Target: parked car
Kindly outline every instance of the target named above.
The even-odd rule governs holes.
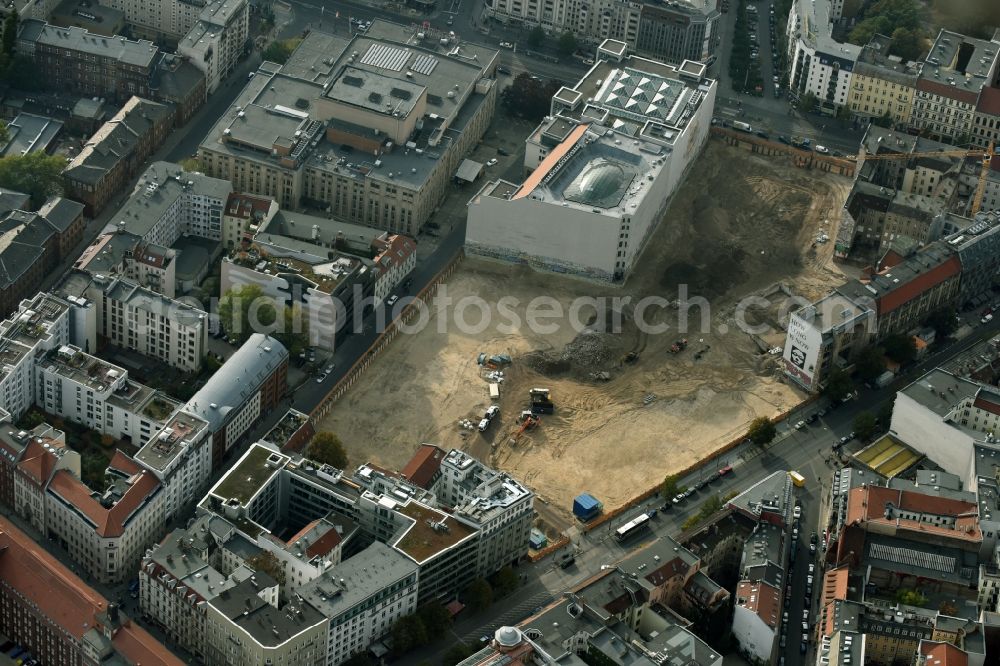
[[[486,166],[489,167],[495,166],[498,162],[498,158],[490,158],[492,159],[488,160]]]
[[[815,152],[822,154],[829,154],[829,149],[824,146],[817,144],[814,148]]]
[[[509,75],[513,72],[507,67],[502,65],[498,65],[496,69],[497,72],[501,74]]]
[[[317,383],[321,383],[326,379],[327,375],[326,373],[323,373],[317,377],[316,381]]]
[[[481,432],[485,432],[488,428],[490,424],[490,419],[484,418],[478,423],[478,430]]]
[[[486,418],[491,419],[495,418],[499,414],[500,410],[499,406],[495,405],[491,405],[487,410],[485,416]]]
[[[398,301],[399,297],[396,295],[391,295],[387,300],[386,302],[387,306],[391,307],[392,306]]]
[[[798,520],[801,516],[801,508],[800,506],[796,506],[793,510],[793,517]]]

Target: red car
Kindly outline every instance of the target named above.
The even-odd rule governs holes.
[[[718,474],[721,476],[724,476],[732,471],[732,466],[730,465],[726,465],[726,466],[718,470]]]

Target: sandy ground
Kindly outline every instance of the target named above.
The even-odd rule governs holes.
[[[399,469],[422,441],[464,449],[526,482],[555,509],[569,514],[573,496],[586,489],[612,508],[658,482],[666,474],[704,458],[742,432],[751,418],[783,412],[803,397],[781,380],[777,357],[763,353],[737,325],[735,303],[748,294],[777,294],[751,309],[747,321],[772,325],[760,338],[770,344],[780,344],[783,298],[772,286],[782,282],[804,298],[815,299],[844,278],[832,261],[833,243],[813,243],[819,232],[835,238],[835,220],[851,183],[845,178],[796,169],[712,141],[678,193],[627,285],[616,288],[481,260],[466,260],[446,286],[453,305],[476,296],[489,304],[490,324],[483,331],[457,325],[459,307],[433,310],[423,331],[398,338],[319,427],[340,434],[353,464],[368,461]],[[632,302],[617,307],[623,321],[619,332],[579,332],[582,325],[600,326],[615,317],[595,317],[587,307],[580,316],[545,319],[556,330],[540,332],[527,325],[529,302],[545,296],[568,312],[573,300],[583,297],[631,297]],[[652,293],[673,301],[681,284],[710,303],[709,328],[677,333],[678,311],[670,307],[649,308],[643,317],[648,324],[669,324],[667,333],[641,333],[633,320],[635,302]],[[484,434],[458,425],[463,418],[477,422],[490,403],[484,371],[475,362],[479,353],[512,355],[501,389],[501,419]],[[516,437],[518,413],[528,406],[528,388],[549,387],[556,406],[555,414],[542,417],[541,426]],[[681,334],[691,342],[687,350],[671,355],[668,348]],[[479,308],[468,307],[464,320],[473,326],[482,320]],[[634,364],[622,360],[629,351],[639,354]],[[700,321],[700,309],[692,308],[689,320]],[[608,382],[594,377],[607,371]],[[517,300],[497,307],[502,298]]]

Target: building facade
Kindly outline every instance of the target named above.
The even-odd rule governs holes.
[[[203,72],[208,95],[215,92],[223,80],[230,75],[235,67],[246,52],[249,36],[249,0],[215,0],[204,7],[188,33],[180,40],[177,50],[178,54],[188,57],[193,65]]]
[[[902,127],[908,127],[919,70],[919,64],[904,62],[896,56],[890,56],[888,52],[891,40],[883,35],[876,35],[860,52],[853,70],[848,106],[857,118],[867,120],[886,118]]]

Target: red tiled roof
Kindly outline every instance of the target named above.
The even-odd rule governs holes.
[[[254,212],[264,215],[269,210],[272,200],[268,198],[233,192],[229,195],[226,205],[225,214],[231,217],[237,217],[249,219]]]
[[[79,641],[87,631],[98,625],[96,614],[107,609],[107,600],[87,585],[25,534],[4,518],[0,516],[0,578],[33,604],[38,612]],[[127,621],[114,634],[112,642],[116,650],[130,663],[145,666],[180,666],[184,663],[174,656],[149,633]]]
[[[24,451],[22,458],[17,467],[20,471],[33,480],[36,485],[41,487],[48,482],[57,461],[56,455],[44,449],[43,441],[32,439]],[[53,440],[44,440],[50,442]]]
[[[981,540],[982,536],[978,522],[978,509],[976,504],[959,500],[929,495],[918,492],[894,489],[878,486],[869,486],[850,490],[847,518],[847,525],[857,522],[877,522],[898,524],[900,528],[928,532],[954,539],[971,540]],[[956,529],[941,527],[922,522],[901,518],[885,519],[884,514],[887,502],[903,511],[924,514],[947,516],[956,518]]]
[[[922,640],[919,646],[920,653],[928,657],[927,664],[932,664],[935,666],[967,666],[968,662],[968,654],[951,643]]]
[[[125,454],[117,448],[108,466],[113,469],[119,471],[128,476],[131,476],[140,472],[144,469],[130,457]]]
[[[314,542],[306,549],[306,553],[310,558],[315,556],[326,555],[339,545],[342,539],[340,534],[335,527],[331,526],[329,530]]]
[[[979,409],[995,414],[1000,415],[1000,403],[990,399],[989,398],[993,395],[979,390],[973,403],[973,406]]]
[[[932,288],[955,276],[959,275],[961,271],[961,264],[956,254],[940,264],[920,274],[913,279],[879,298],[879,314],[885,314],[894,310],[917,297]]]
[[[778,612],[780,605],[781,595],[778,589],[765,582],[752,583],[748,581],[742,581],[738,584],[737,593],[738,598],[744,600],[741,605],[757,614],[768,626],[775,628],[780,620]]]
[[[146,471],[141,472],[133,481],[122,497],[109,509],[103,506],[91,496],[91,490],[81,481],[65,470],[60,470],[55,474],[49,487],[50,492],[54,492],[77,509],[95,524],[95,530],[100,537],[111,538],[121,536],[124,531],[124,526],[128,519],[159,486],[159,482],[154,475]]]
[[[917,82],[917,90],[925,92],[929,92],[943,97],[960,101],[970,105],[975,105],[977,102],[977,94],[948,84],[930,80],[925,78],[920,78]]]
[[[437,446],[423,443],[401,472],[401,475],[415,485],[426,489],[437,473],[445,456],[445,452]]]
[[[583,136],[589,127],[589,124],[581,124],[572,130],[566,139],[554,148],[524,182],[512,198],[519,199],[527,196],[541,183],[544,178],[555,166]]]
[[[1000,88],[992,87],[984,87],[981,91],[977,106],[977,112],[993,115],[1000,115]]]

